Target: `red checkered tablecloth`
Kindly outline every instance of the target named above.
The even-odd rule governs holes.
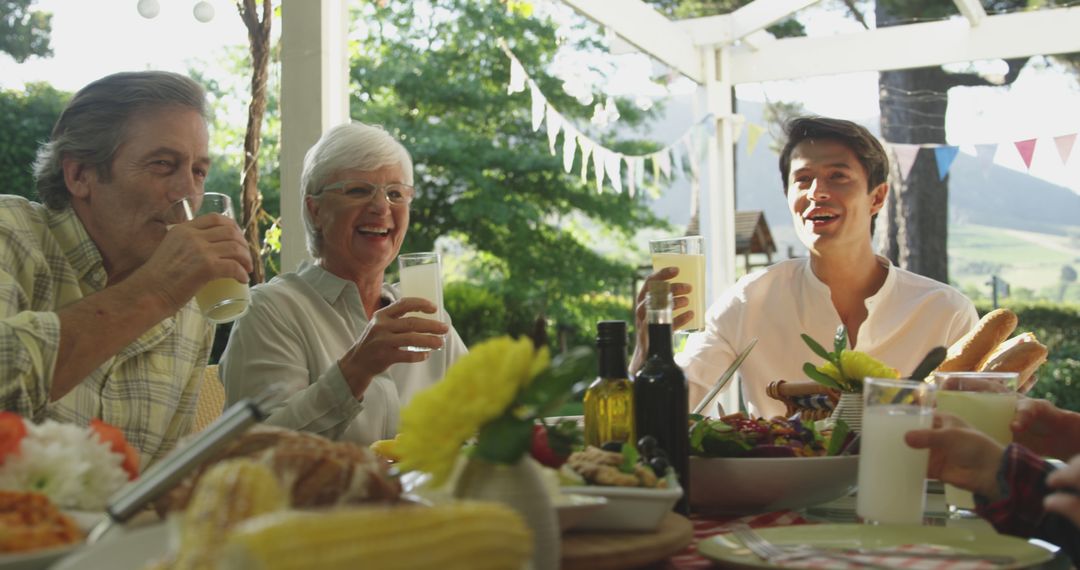
[[[735,524],[747,524],[754,528],[806,524],[810,522],[797,512],[791,511],[778,511],[764,514],[725,518],[694,515],[690,518],[694,526],[694,538],[690,545],[682,551],[669,559],[668,568],[677,570],[711,568],[714,563],[698,554],[696,546],[699,541],[719,534],[728,533]]]

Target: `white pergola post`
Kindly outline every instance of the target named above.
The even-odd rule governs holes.
[[[281,219],[282,234],[281,272],[294,271],[302,260],[308,259],[303,228],[300,177],[304,155],[326,129],[349,120],[348,95],[349,90],[348,55],[346,36],[347,11],[344,0],[309,0],[305,2],[282,2],[281,71]]]

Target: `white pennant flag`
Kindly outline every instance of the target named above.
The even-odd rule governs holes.
[[[572,168],[574,158],[577,145],[577,133],[570,127],[568,126],[563,129],[564,134],[563,145],[563,163],[565,173],[570,173]]]
[[[583,135],[578,135],[578,144],[581,150],[581,165],[580,180],[581,184],[585,184],[587,181],[587,174],[590,157],[594,145],[590,139]]]
[[[618,193],[622,194],[622,178],[621,171],[622,155],[616,152],[605,152],[604,162],[605,164],[605,173],[608,177],[614,190]]]
[[[902,179],[907,179],[917,157],[920,147],[919,145],[897,143],[893,143],[892,145]]]
[[[535,83],[530,82],[530,87],[532,102],[532,127],[534,131],[538,130],[544,118],[546,102],[538,87]]]
[[[665,149],[653,155],[655,163],[664,177],[670,180],[671,178],[671,171],[672,165],[671,156],[668,149]]]
[[[507,94],[511,94],[524,91],[527,77],[527,75],[523,67],[516,58],[511,58],[510,80],[507,89]]]
[[[549,145],[549,153],[554,156],[556,153],[555,146],[557,138],[563,123],[563,119],[559,113],[551,106],[547,105],[546,121],[547,123],[547,134]]]
[[[598,146],[594,149],[592,159],[593,157],[594,174],[596,181],[597,192],[602,194],[605,174],[605,158],[603,154],[606,150],[602,147]]]
[[[691,171],[692,178],[696,181],[699,177],[698,155],[697,151],[696,142],[693,136],[688,136],[683,138],[687,151],[685,155],[685,160],[689,163],[689,167]]]
[[[634,165],[633,170],[635,174],[635,185],[638,187],[644,187],[645,158],[640,156],[638,156],[633,158]]]
[[[681,175],[685,173],[685,164],[683,161],[683,154],[680,148],[680,141],[678,141],[670,147],[672,164],[672,179],[676,175]]]
[[[635,196],[638,183],[638,166],[636,157],[625,157],[627,169],[627,183],[628,193],[631,198]]]

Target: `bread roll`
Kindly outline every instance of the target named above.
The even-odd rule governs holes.
[[[979,371],[996,347],[1010,336],[1017,325],[1017,317],[1011,310],[1002,308],[989,312],[979,321],[975,327],[950,347],[944,362],[935,370],[941,372],[968,371]]]
[[[996,355],[985,363],[980,371],[995,372],[1018,372],[1017,390],[1022,393],[1026,393],[1034,384],[1037,379],[1034,372],[1046,361],[1048,353],[1047,348],[1036,340],[1034,335],[1027,334],[1018,336],[1007,342],[1002,350],[996,351]]]

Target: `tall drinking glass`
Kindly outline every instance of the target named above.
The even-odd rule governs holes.
[[[247,283],[230,278],[221,278],[210,281],[197,292],[195,297],[201,311],[208,321],[215,324],[226,323],[236,320],[246,313],[250,304],[250,291]],[[185,198],[173,205],[170,215],[172,221],[178,222],[189,221],[202,215],[214,213],[223,215],[235,221],[231,198],[224,194],[208,192],[200,197]]]
[[[1010,372],[936,372],[933,378],[938,389],[937,398],[937,409],[957,416],[977,430],[989,436],[999,443],[1007,445],[1013,441],[1010,424],[1014,416],[1019,395],[1016,391],[1019,374]],[[974,516],[974,499],[971,492],[945,484],[945,499],[951,516],[960,517]]]
[[[856,512],[863,521],[872,524],[921,524],[925,504],[925,485],[930,451],[910,448],[904,441],[904,434],[910,430],[931,428],[936,387],[930,383],[874,378],[865,378],[863,390],[864,403],[859,460]]]
[[[425,299],[433,303],[437,309],[436,313],[413,312],[405,315],[409,317],[418,317],[444,322],[444,317],[441,272],[441,260],[439,254],[435,252],[406,253],[398,256],[400,287],[402,297],[416,297]],[[432,350],[425,347],[403,347],[407,350],[418,352],[424,352]]]
[[[685,308],[673,312],[673,319],[688,311],[693,311],[693,319],[677,330],[685,332],[696,332],[704,329],[705,263],[703,240],[702,236],[687,236],[676,238],[653,240],[649,242],[651,256],[654,271],[667,267],[677,267],[679,272],[672,282],[687,283],[693,288],[688,296],[689,305]]]

